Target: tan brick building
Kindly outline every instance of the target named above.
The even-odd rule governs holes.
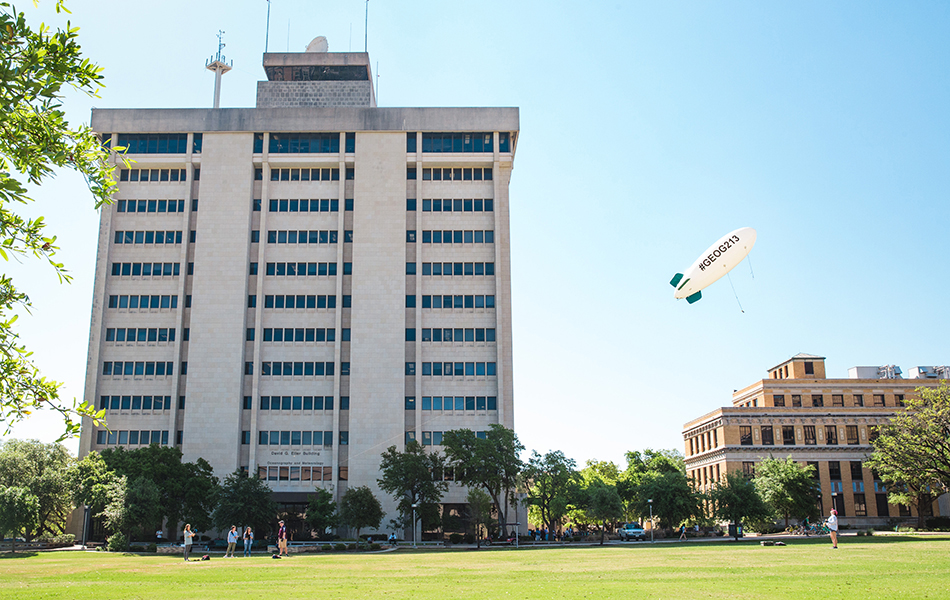
[[[870,444],[875,426],[886,422],[918,387],[939,385],[947,370],[915,366],[908,379],[900,379],[900,369],[892,366],[851,368],[847,379],[826,379],[824,357],[799,354],[768,370],[768,377],[734,392],[732,406],[720,408],[685,424],[683,431],[687,472],[699,490],[708,490],[728,472],[738,470],[754,475],[756,463],[769,456],[782,459],[790,457],[799,462],[816,466],[821,485],[821,512],[826,515],[835,506],[843,523],[858,526],[884,524],[890,519],[916,517],[916,509],[888,504],[884,485],[862,462],[873,450]],[[950,504],[945,497],[931,507],[934,515],[950,515]]]

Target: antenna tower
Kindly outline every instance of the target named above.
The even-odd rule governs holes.
[[[206,68],[215,72],[215,83],[213,108],[218,109],[220,104],[221,79],[223,74],[231,70],[234,62],[228,63],[222,51],[225,47],[223,40],[224,31],[220,29],[217,35],[219,41],[218,50],[215,56],[206,61]]]

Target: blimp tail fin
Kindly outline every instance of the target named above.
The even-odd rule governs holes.
[[[683,273],[676,273],[672,280],[670,281],[670,285],[674,287],[676,287],[683,277]]]
[[[696,301],[700,300],[702,296],[700,292],[696,292],[696,293],[686,297],[686,301],[687,300],[689,304],[695,303]]]

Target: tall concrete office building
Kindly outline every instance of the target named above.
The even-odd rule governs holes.
[[[378,491],[380,452],[414,438],[426,446],[439,446],[444,431],[464,427],[481,433],[496,423],[513,428],[509,236],[509,186],[519,127],[518,108],[377,108],[367,53],[265,53],[263,62],[267,80],[258,83],[256,108],[200,109],[95,109],[91,125],[112,148],[123,146],[134,163],[117,169],[118,189],[113,205],[102,210],[85,391],[86,400],[106,409],[109,430],[84,423],[80,453],[120,446],[133,449],[154,443],[180,446],[186,460],[206,459],[220,478],[240,468],[262,475],[286,507],[301,506],[315,486],[331,490],[338,499],[349,486],[369,485],[382,501],[389,518],[396,516],[395,501]],[[445,502],[464,502],[464,491],[452,484]]]

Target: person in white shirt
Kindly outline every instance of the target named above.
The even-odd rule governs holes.
[[[837,549],[837,540],[838,528],[837,511],[834,509],[832,509],[830,515],[826,521],[826,525],[827,525],[830,531],[830,537],[833,544],[833,549]]]
[[[191,529],[191,524],[186,524],[183,532],[184,540],[184,560],[187,561],[189,560],[189,556],[192,546],[193,538],[195,534]]]
[[[238,534],[236,530],[236,526],[233,525],[228,533],[227,540],[228,544],[224,559],[229,557],[233,558],[237,540],[238,540]]]

